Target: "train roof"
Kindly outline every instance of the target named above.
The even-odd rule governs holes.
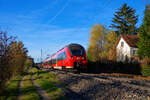
[[[49,61],[51,58],[52,57],[48,57],[43,61],[45,62]]]
[[[70,46],[75,45],[81,46],[81,45],[76,43],[72,43],[66,46]]]
[[[50,58],[57,54],[57,53],[67,47],[69,47],[75,45],[82,46],[79,44],[75,43],[71,43],[65,46],[61,49],[55,53],[53,54],[52,55]],[[47,60],[46,59],[46,61],[47,61]]]
[[[66,47],[73,46],[71,45],[76,45],[81,46],[81,45],[76,43],[72,43],[70,44],[69,44],[64,47],[52,55],[53,56],[60,51]]]

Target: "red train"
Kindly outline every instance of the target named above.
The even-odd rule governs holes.
[[[78,44],[70,44],[66,46],[60,50],[56,53],[54,54],[50,57],[46,59],[43,63],[43,67],[46,68],[62,69],[86,69],[87,63],[86,57],[86,53],[85,49],[80,45]]]

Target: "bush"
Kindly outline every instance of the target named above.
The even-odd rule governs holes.
[[[128,74],[141,75],[141,67],[139,63],[135,63],[121,62],[115,62],[111,61],[101,62],[92,62],[88,61],[88,64],[87,69],[89,73],[119,73]]]
[[[146,57],[142,59],[141,62],[141,68],[142,68],[141,72],[143,76],[150,76],[150,59],[147,57]]]
[[[142,72],[141,72],[143,76],[150,76],[150,65],[143,65],[142,68]]]

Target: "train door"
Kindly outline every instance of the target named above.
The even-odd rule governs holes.
[[[58,54],[56,58],[58,60],[56,61],[57,65],[56,63],[57,68],[61,69],[60,68],[61,64],[61,54],[62,53]]]

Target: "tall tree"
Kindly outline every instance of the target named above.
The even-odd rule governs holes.
[[[139,31],[139,37],[140,39],[138,45],[139,50],[138,51],[139,56],[142,58],[145,57],[143,58],[147,57],[150,58],[150,5],[147,5],[144,13],[144,18],[143,23],[140,28]]]
[[[12,66],[11,68],[14,70],[12,70],[13,72],[13,76],[15,76],[24,72],[24,64],[27,58],[27,50],[28,49],[24,48],[24,44],[20,41],[19,42],[15,41],[16,42],[11,43],[9,47],[9,52],[10,50],[9,54],[10,52],[10,57],[14,60],[10,60],[10,62]]]
[[[20,41],[17,42],[15,39],[15,37],[9,37],[7,36],[7,32],[1,31],[0,32],[0,95],[2,95],[2,94],[5,89],[6,84],[8,80],[9,80],[15,76],[20,75],[24,72],[25,72],[26,67],[30,67],[26,64],[30,61],[26,62],[28,58],[27,57],[27,50],[24,46],[24,44]]]
[[[88,55],[89,60],[94,61],[98,61],[104,58],[106,54],[105,49],[106,37],[107,31],[105,27],[99,24],[95,25],[93,25],[90,33],[90,44],[88,48],[87,57]]]
[[[137,22],[138,18],[138,15],[137,17],[135,9],[132,8],[125,3],[126,4],[123,4],[121,8],[117,9],[119,10],[115,12],[114,17],[112,20],[112,23],[110,27],[114,28],[115,29],[116,29],[118,35],[123,34],[132,34],[136,32],[136,28],[135,26]]]

